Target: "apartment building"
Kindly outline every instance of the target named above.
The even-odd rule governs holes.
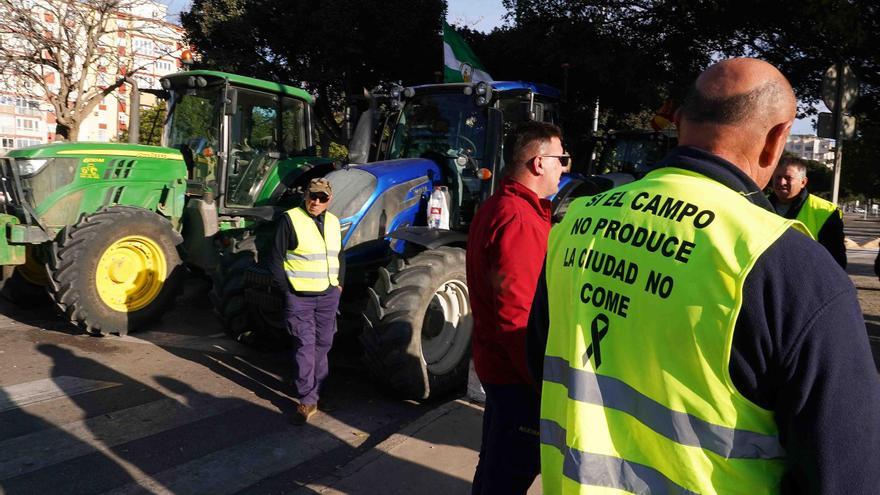
[[[183,28],[167,21],[167,6],[154,0],[137,0],[111,19],[115,29],[101,39],[100,51],[114,54],[112,59],[105,56],[103,64],[93,68],[94,77],[87,82],[101,88],[110,86],[129,69],[140,88],[159,89],[159,77],[180,70],[179,57],[183,47]],[[43,89],[23,78],[6,78],[0,81],[0,151],[49,142],[55,138],[55,113]],[[125,84],[102,99],[80,126],[78,141],[104,142],[115,140],[128,125],[131,110],[129,106],[130,86]],[[40,21],[49,27],[58,20],[48,12],[40,12],[40,5],[52,0],[17,0],[40,16]],[[141,107],[151,106],[157,100],[151,95],[141,92]],[[48,73],[45,78],[51,89],[57,89],[56,74]]]
[[[794,134],[789,136],[785,146],[785,150],[794,154],[800,158],[822,162],[829,166],[833,166],[834,156],[834,139],[820,138],[814,135],[808,135]]]

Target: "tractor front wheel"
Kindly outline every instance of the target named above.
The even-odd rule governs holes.
[[[467,379],[472,323],[472,317],[466,280],[464,248],[441,247],[423,252],[404,262],[394,273],[381,268],[379,279],[374,288],[369,290],[369,299],[361,339],[367,363],[374,375],[398,394],[407,398],[422,399],[447,393],[465,386]]]
[[[123,336],[159,319],[171,303],[184,277],[182,262],[176,248],[181,240],[167,219],[151,211],[130,207],[110,207],[84,217],[75,225],[64,230],[52,247],[49,263],[50,293],[61,311],[74,323],[83,326],[89,333],[98,334],[116,333]]]

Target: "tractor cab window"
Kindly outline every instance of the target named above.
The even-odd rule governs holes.
[[[641,132],[636,131],[629,133],[613,134],[606,139],[601,151],[597,168],[597,173],[622,172],[642,176],[651,170],[652,166],[662,159],[668,151],[676,145],[675,137],[659,132]]]
[[[533,102],[527,93],[511,96],[503,96],[498,99],[497,107],[502,111],[504,118],[504,137],[520,123],[530,120],[559,124],[559,119],[555,102],[542,99],[536,96]]]
[[[450,220],[453,228],[466,228],[475,211],[480,197],[483,183],[476,173],[479,168],[491,165],[491,159],[487,161],[485,156],[487,133],[486,109],[475,104],[474,97],[458,92],[415,95],[407,100],[398,117],[397,124],[392,132],[389,159],[408,158],[429,158],[437,162],[445,171],[442,184],[447,186],[450,193],[451,213]]]
[[[503,142],[507,143],[507,137],[520,123],[532,120],[543,122],[558,124],[559,120],[556,102],[536,96],[532,98],[527,94],[518,94],[514,95],[506,94],[497,99],[497,108],[503,112]]]
[[[220,124],[222,115],[221,93],[223,85],[213,85],[202,88],[174,91],[169,105],[168,130],[166,141],[170,147],[179,149],[184,156],[191,181],[206,186],[216,181],[217,157]]]
[[[485,110],[475,106],[473,97],[456,92],[417,96],[407,101],[405,106],[399,117],[391,144],[390,159],[433,156],[454,157],[465,155],[479,162],[484,159],[486,133]]]
[[[279,139],[280,123],[280,108],[278,96],[240,89],[238,91],[236,112],[231,116],[229,164],[227,168],[227,187],[226,205],[230,207],[252,207],[268,173],[281,157],[282,145]]]
[[[282,151],[289,156],[303,155],[308,154],[307,130],[306,117],[306,105],[303,101],[292,98],[283,98],[282,103],[282,113],[281,117],[282,123]]]

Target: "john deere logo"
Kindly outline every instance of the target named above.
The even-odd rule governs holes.
[[[462,62],[460,66],[460,71],[464,82],[471,82],[474,70],[472,65],[466,62]]]
[[[98,170],[93,164],[89,163],[81,167],[80,178],[89,179],[99,179]]]

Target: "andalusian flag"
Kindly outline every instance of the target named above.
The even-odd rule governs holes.
[[[492,81],[492,79],[471,49],[456,31],[444,21],[443,26],[444,56],[444,82],[449,83]]]

